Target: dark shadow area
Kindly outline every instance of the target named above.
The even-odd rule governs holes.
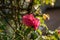
[[[55,8],[49,8],[46,10],[46,14],[47,12],[50,16],[50,20],[46,20],[45,22],[50,30],[60,29],[59,27],[60,25],[60,8],[59,7],[57,8],[53,7]]]

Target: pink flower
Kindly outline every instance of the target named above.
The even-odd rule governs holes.
[[[33,16],[33,14],[27,14],[23,16],[22,19],[22,20],[25,25],[33,27],[35,30],[37,29],[40,23],[38,19]]]
[[[60,34],[60,30],[58,30],[58,34]]]

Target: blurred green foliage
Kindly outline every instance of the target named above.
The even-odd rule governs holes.
[[[27,1],[27,0],[13,0],[13,1],[12,0],[6,0],[4,1],[4,4],[3,1],[1,1],[3,3],[2,5],[4,6],[1,6],[2,7],[2,11],[0,10],[0,40],[58,40],[60,36],[58,37],[58,34],[57,33],[54,33],[52,34],[49,31],[48,27],[46,26],[46,24],[44,23],[43,14],[41,14],[40,6],[44,4],[48,5],[55,2],[55,1],[52,1],[52,0],[30,0],[30,1]],[[41,27],[40,29],[38,28],[38,30],[34,30],[33,28],[29,28],[25,25],[22,22],[22,16],[26,14],[29,13],[30,10],[30,14],[32,12],[36,18],[38,18],[40,20],[40,26],[39,27]],[[34,7],[33,7],[34,5],[38,5],[38,7],[37,6],[35,6],[35,8],[37,7],[37,9],[33,9]],[[44,32],[43,31],[45,31],[45,34],[43,35]],[[7,4],[10,4],[8,7]],[[8,10],[6,10],[6,7]],[[9,8],[11,11],[9,11]],[[32,3],[31,1],[33,1]],[[53,32],[53,31],[50,31]],[[41,29],[42,28],[42,30]],[[45,30],[44,29],[45,28]],[[10,2],[11,2],[11,3]],[[5,4],[6,3],[6,4]],[[31,7],[31,8],[30,8]],[[4,9],[5,9],[5,10]],[[41,26],[42,26],[42,27]],[[46,30],[46,31],[45,30]],[[54,32],[55,32],[55,31]]]

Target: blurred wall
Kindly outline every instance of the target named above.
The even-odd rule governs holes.
[[[45,12],[48,13],[50,16],[50,20],[46,20],[45,23],[47,24],[48,28],[52,30],[59,29],[60,29],[59,27],[60,25],[60,9],[49,9]]]
[[[60,7],[60,0],[56,0],[55,5],[55,7]]]

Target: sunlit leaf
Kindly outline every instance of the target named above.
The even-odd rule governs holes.
[[[49,1],[51,0],[45,0],[45,3],[48,4],[49,4]]]
[[[34,4],[40,4],[40,0],[34,0]]]
[[[49,37],[51,37],[51,40],[59,40],[54,36],[53,35]]]
[[[4,31],[0,29],[0,32],[2,32]]]
[[[37,32],[41,35],[42,35],[42,31],[38,29]]]

